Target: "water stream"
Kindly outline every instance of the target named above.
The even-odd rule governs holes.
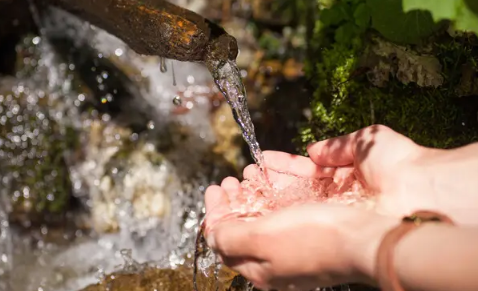
[[[249,146],[250,152],[256,164],[264,171],[265,166],[263,154],[256,138],[255,132],[248,108],[246,91],[242,79],[240,72],[235,61],[230,60],[226,62],[218,61],[211,61],[210,68],[212,68],[211,72],[216,84],[225,97],[232,110],[235,119],[242,132],[243,137]]]

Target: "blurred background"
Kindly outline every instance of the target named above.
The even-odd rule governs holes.
[[[0,0],[0,291],[75,291],[84,290],[133,291],[192,290],[193,258],[198,227],[204,212],[203,195],[207,186],[231,175],[240,178],[243,167],[253,161],[229,106],[204,65],[138,54],[116,36],[56,6],[28,0]],[[239,50],[237,62],[247,93],[248,106],[261,148],[303,154],[307,143],[347,133],[374,123],[386,124],[424,145],[447,148],[478,140],[477,38],[473,30],[454,19],[437,19],[432,9],[407,10],[406,0],[260,0],[171,0],[176,4],[215,22],[237,39]],[[225,268],[215,269],[211,256],[204,256],[197,280],[201,290],[251,290],[248,282]],[[337,290],[359,290],[359,286],[338,286]],[[475,19],[477,10],[470,4],[468,17]]]

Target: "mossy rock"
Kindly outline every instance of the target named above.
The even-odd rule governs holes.
[[[396,53],[371,63],[368,59],[368,54],[376,39],[395,45],[375,32],[369,27],[348,37],[346,41],[337,37],[337,33],[347,20],[341,20],[336,23],[331,22],[326,25],[322,22],[317,22],[314,37],[309,46],[315,59],[308,60],[306,72],[315,90],[311,103],[312,115],[308,124],[303,127],[297,140],[302,150],[307,143],[349,133],[372,124],[384,124],[405,135],[422,145],[441,148],[451,148],[467,144],[478,140],[478,97],[471,94],[462,94],[463,91],[474,92],[469,88],[460,88],[471,82],[464,79],[462,67],[472,71],[467,76],[476,76],[478,47],[476,37],[468,35],[451,37],[445,30],[424,40],[421,45],[402,45],[401,49],[407,54],[413,54],[420,60],[426,60],[425,56],[438,61],[437,71],[425,76],[425,64],[414,64],[419,68],[411,73],[410,78],[404,78],[400,75],[386,74],[387,81],[384,86],[379,87],[372,84],[369,77],[384,64],[397,72],[395,67],[403,65],[397,62]],[[436,80],[424,82],[430,75],[436,76]],[[353,6],[357,1],[345,1]],[[412,79],[412,82],[403,82],[404,79]]]
[[[34,87],[30,87],[15,79],[2,79],[0,83],[0,152],[2,183],[2,190],[7,192],[12,207],[11,220],[28,224],[32,222],[39,222],[49,216],[62,214],[66,209],[70,198],[71,188],[69,173],[65,160],[66,151],[74,148],[76,144],[76,135],[72,129],[61,125],[51,117],[48,108],[49,96],[41,90]]]
[[[194,290],[193,281],[192,270],[183,266],[176,269],[161,269],[153,267],[146,267],[142,270],[131,273],[119,272],[107,275],[103,282],[93,285],[87,287],[80,291],[102,291],[106,288],[110,291],[143,291],[158,290],[165,291],[190,291]],[[217,280],[212,273],[207,277],[200,271],[197,283],[198,291],[235,291],[246,290],[246,283],[243,279],[242,284],[236,284],[237,275],[224,268]]]

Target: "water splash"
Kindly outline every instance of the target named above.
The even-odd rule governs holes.
[[[144,268],[144,266],[140,264],[135,260],[133,258],[131,249],[122,249],[120,252],[121,256],[124,261],[124,263],[122,267],[122,271],[128,273],[136,273],[142,271]]]

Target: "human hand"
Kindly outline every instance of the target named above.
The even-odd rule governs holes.
[[[310,159],[316,164],[323,167],[336,167],[336,172],[342,175],[348,171],[354,170],[357,177],[367,189],[376,196],[376,210],[382,213],[398,216],[402,216],[420,209],[435,209],[440,208],[433,196],[434,189],[430,188],[429,177],[422,167],[423,160],[429,153],[431,149],[420,146],[408,138],[383,125],[373,125],[350,134],[322,141],[309,145],[307,149]]]
[[[375,253],[383,233],[397,222],[397,220],[381,216],[374,212],[346,206],[327,204],[311,204],[294,206],[245,222],[238,219],[223,220],[230,212],[229,199],[242,190],[239,181],[234,178],[226,178],[220,186],[210,186],[206,192],[206,224],[214,225],[206,235],[207,243],[220,257],[227,266],[240,273],[261,290],[273,288],[280,290],[309,290],[318,287],[325,287],[345,283],[361,282],[366,283],[371,282],[370,275],[362,272],[364,264],[373,264]]]
[[[434,192],[429,183],[430,177],[422,166],[424,157],[432,150],[418,145],[411,140],[387,127],[379,125],[374,125],[355,132],[351,134],[311,144],[307,150],[310,158],[280,152],[268,151],[264,152],[265,162],[269,175],[275,176],[279,172],[286,172],[290,174],[307,178],[317,178],[332,177],[338,186],[345,185],[352,180],[359,180],[369,195],[373,196],[375,209],[379,212],[387,215],[402,216],[416,210],[425,208],[438,210],[440,206],[433,195]],[[251,179],[259,175],[259,168],[254,164],[244,168],[244,179]],[[282,178],[277,180],[281,183],[285,182]]]

